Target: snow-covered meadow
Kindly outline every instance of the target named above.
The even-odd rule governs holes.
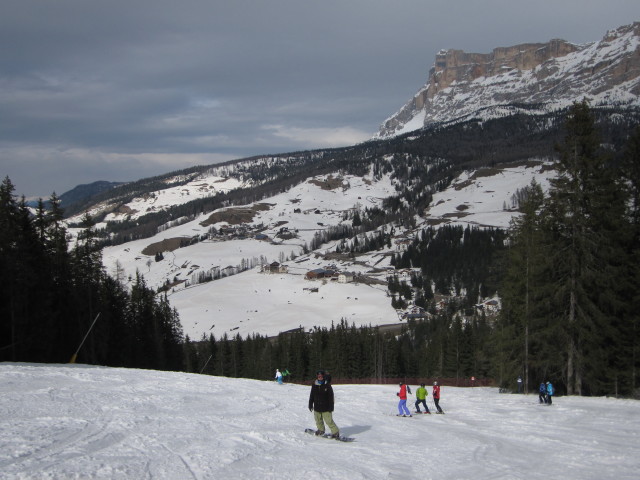
[[[229,337],[239,334],[243,338],[253,333],[269,336],[300,327],[310,331],[315,326],[330,326],[332,320],[336,325],[344,318],[348,323],[360,326],[389,324],[398,322],[398,316],[386,294],[385,285],[340,284],[336,282],[312,282],[304,280],[303,275],[287,274],[262,274],[254,270],[222,279],[203,286],[181,290],[170,296],[170,303],[178,309],[185,332],[193,340],[199,340],[203,333],[206,337],[210,333],[219,338],[226,333]],[[318,289],[313,291],[308,288]]]
[[[640,401],[607,398],[557,397],[552,406],[540,406],[536,395],[499,394],[496,388],[469,388],[443,387],[441,404],[446,414],[396,418],[396,385],[334,385],[336,404],[334,418],[342,433],[356,438],[356,442],[344,443],[305,434],[303,428],[315,426],[308,408],[309,386],[178,373],[75,365],[0,364],[0,479],[321,479],[555,479],[637,479],[640,466]]]

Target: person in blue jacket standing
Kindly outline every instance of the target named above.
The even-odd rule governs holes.
[[[546,383],[542,382],[539,387],[539,402],[540,404],[547,403],[546,396],[547,396],[547,392]]]
[[[555,392],[552,384],[548,381],[546,382],[547,398],[547,402],[550,406],[552,403],[552,396],[553,396]]]

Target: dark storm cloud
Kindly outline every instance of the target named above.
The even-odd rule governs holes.
[[[158,0],[91,2],[85,0],[21,1],[3,3],[0,25],[0,172],[11,177],[20,193],[45,195],[98,179],[131,180],[193,165],[257,154],[357,143],[371,136],[382,122],[401,107],[423,85],[436,52],[443,47],[485,52],[495,47],[560,38],[579,43],[601,39],[606,30],[640,19],[638,1],[537,1],[434,2],[422,0],[361,0],[312,2],[305,0],[168,1]]]

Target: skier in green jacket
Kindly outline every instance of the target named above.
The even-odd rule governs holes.
[[[424,382],[416,391],[416,402],[415,400],[416,413],[422,413],[419,404],[422,403],[425,410],[424,414],[430,414],[429,410],[426,403],[426,397],[428,394]]]

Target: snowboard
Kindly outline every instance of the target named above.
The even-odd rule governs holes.
[[[352,437],[348,437],[341,435],[339,437],[334,440],[337,440],[343,442],[351,442],[356,440]],[[315,436],[315,432],[316,430],[308,428],[306,428],[304,432]],[[330,439],[332,438],[330,433],[326,433],[322,435],[318,435],[318,437]]]

